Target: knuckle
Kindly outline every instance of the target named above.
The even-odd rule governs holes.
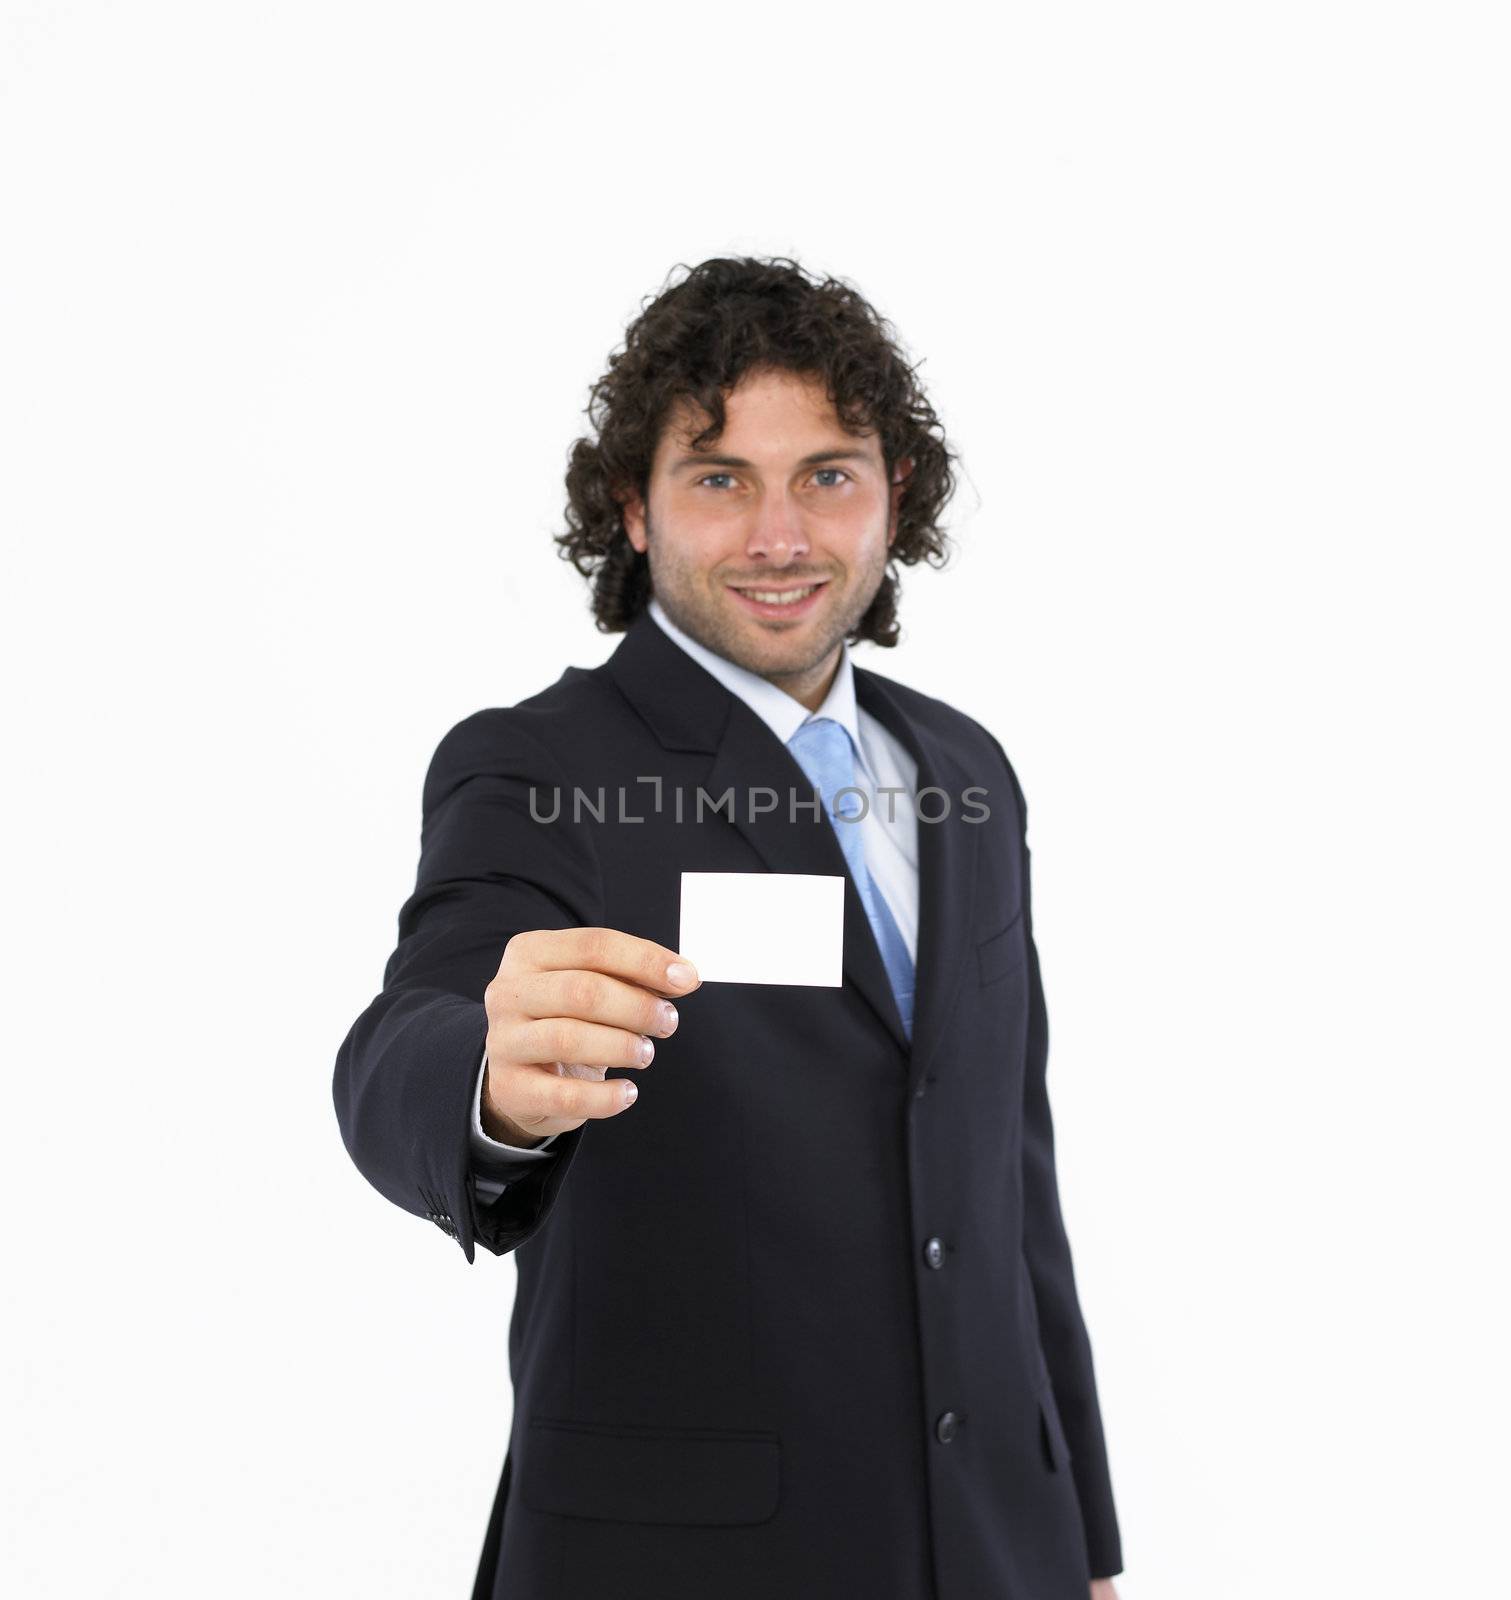
[[[505,1032],[505,1052],[510,1058],[522,1062],[531,1062],[541,1059],[546,1043],[540,1023],[535,1021],[514,1022]]]
[[[569,1059],[569,1033],[571,1025],[565,1018],[553,1017],[540,1020],[536,1025],[536,1040],[538,1059],[555,1061]]]
[[[500,1015],[505,1007],[505,992],[504,987],[496,975],[485,987],[483,997],[485,1013],[490,1020]]]
[[[585,1017],[593,1010],[600,992],[598,979],[592,972],[577,970],[568,975],[564,982],[564,1005],[571,1014]]]
[[[578,1080],[561,1080],[558,1085],[556,1096],[556,1111],[558,1115],[572,1119],[580,1119],[586,1115],[584,1089]]]

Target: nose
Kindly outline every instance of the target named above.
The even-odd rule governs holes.
[[[761,496],[747,539],[746,552],[748,557],[761,558],[774,567],[780,568],[808,554],[809,542],[802,528],[798,512],[787,492],[779,492]]]

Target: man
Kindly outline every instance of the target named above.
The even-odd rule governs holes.
[[[518,1287],[509,1345],[516,1409],[474,1600],[650,1600],[862,1596],[869,1600],[1105,1600],[1121,1558],[1091,1358],[1060,1213],[1045,1075],[1048,1033],[1031,917],[1024,798],[1000,744],[968,716],[849,661],[847,639],[895,644],[898,565],[944,555],[938,517],[954,485],[941,427],[877,314],[853,289],[780,259],[706,261],[643,310],[598,386],[569,468],[566,555],[591,579],[598,626],[626,634],[610,659],[516,705],[467,717],[441,740],[425,780],[420,868],[382,988],[340,1047],[335,1104],[349,1154],[380,1192],[474,1251],[516,1252]],[[844,879],[843,986],[702,983],[678,940],[681,873],[814,874]]]

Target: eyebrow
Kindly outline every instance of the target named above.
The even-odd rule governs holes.
[[[693,452],[680,457],[672,465],[672,470],[679,471],[689,466],[732,468],[751,468],[754,464],[742,458],[719,454]],[[810,453],[798,462],[798,467],[808,467],[836,461],[870,462],[872,458],[867,451],[854,448],[838,448]]]

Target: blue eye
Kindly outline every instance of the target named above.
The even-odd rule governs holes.
[[[840,475],[842,477],[846,477],[850,476],[842,469],[836,468],[820,468],[815,475],[827,473]],[[837,487],[837,484],[825,484],[821,487]]]
[[[710,482],[713,478],[731,479],[732,475],[726,472],[720,472],[705,475],[697,481],[701,484],[705,484]]]

